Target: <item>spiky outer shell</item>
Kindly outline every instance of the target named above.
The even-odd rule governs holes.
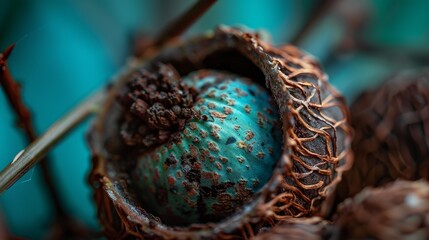
[[[351,106],[351,123],[355,130],[355,136],[353,140],[352,147],[355,154],[355,162],[352,168],[344,176],[344,180],[339,184],[336,201],[341,202],[345,199],[353,196],[367,186],[381,186],[397,179],[416,180],[422,178],[429,179],[429,146],[427,141],[429,134],[429,117],[428,113],[429,95],[429,71],[422,72],[404,72],[387,81],[377,88],[363,93]]]
[[[314,214],[322,214],[329,209],[331,201],[330,197],[342,174],[352,163],[349,145],[351,139],[349,126],[347,122],[348,112],[343,99],[327,82],[326,77],[315,60],[292,46],[275,48],[259,39],[257,34],[243,31],[235,28],[220,27],[216,31],[165,49],[157,56],[140,66],[151,68],[160,63],[167,63],[175,67],[180,75],[184,76],[199,69],[210,69],[225,70],[251,79],[267,87],[279,110],[283,139],[283,144],[281,155],[270,179],[254,197],[254,199],[232,215],[216,223],[204,224],[193,224],[186,227],[168,226],[162,223],[160,219],[144,210],[138,201],[128,171],[136,166],[126,161],[121,161],[121,148],[118,142],[118,121],[120,113],[115,97],[132,73],[133,69],[126,71],[122,79],[110,89],[110,94],[89,135],[89,140],[93,153],[93,167],[90,177],[90,183],[94,188],[99,217],[104,229],[104,234],[110,238],[117,238],[129,236],[165,239],[226,239],[251,237],[262,228],[271,226],[281,219]]]
[[[196,223],[214,222],[231,215],[252,198],[256,193],[270,178],[280,155],[282,142],[276,106],[272,101],[267,90],[260,87],[250,80],[226,72],[199,70],[183,78],[184,82],[200,90],[199,99],[195,104],[194,111],[199,114],[189,120],[181,131],[170,141],[140,155],[133,174],[138,196],[142,199],[144,207],[167,224],[175,226]]]
[[[423,180],[417,181],[408,181],[398,180],[384,187],[374,188],[369,187],[364,189],[353,198],[345,201],[339,209],[334,223],[336,227],[336,239],[429,239],[429,223],[428,219],[429,213],[429,183]]]

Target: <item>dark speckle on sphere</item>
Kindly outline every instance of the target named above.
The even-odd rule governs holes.
[[[266,111],[267,108],[276,109],[273,105],[268,91],[244,78],[229,73],[206,70],[201,70],[190,74],[184,79],[185,83],[200,89],[200,100],[195,103],[194,108],[200,117],[196,117],[189,120],[182,131],[176,134],[182,140],[164,144],[140,156],[133,176],[138,184],[140,195],[145,207],[167,224],[186,225],[194,223],[214,222],[232,214],[252,198],[252,197],[271,177],[273,169],[280,156],[282,141],[281,131],[265,132],[273,128],[280,129],[278,111]]]

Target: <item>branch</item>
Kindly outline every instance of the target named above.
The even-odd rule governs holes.
[[[301,28],[295,36],[290,42],[294,45],[299,45],[311,29],[318,23],[319,23],[320,19],[325,16],[327,12],[331,9],[331,6],[338,0],[319,0],[319,2],[316,6],[312,7],[314,8],[309,17]]]
[[[20,86],[13,78],[9,70],[6,62],[12,51],[15,45],[13,44],[6,49],[0,56],[0,83],[7,97],[9,103],[18,118],[18,126],[23,129],[29,142],[33,142],[37,136],[31,118],[30,112],[23,102],[20,91]],[[40,163],[42,171],[42,176],[50,197],[53,203],[56,214],[55,227],[54,232],[56,232],[76,236],[87,236],[91,233],[71,218],[65,210],[63,206],[56,187],[53,178],[49,163],[49,160],[46,156]],[[0,175],[1,181],[8,180],[7,176]],[[20,172],[21,173],[14,176],[18,176],[25,172],[25,170]],[[28,169],[32,166],[27,166],[23,169]]]
[[[4,53],[0,54],[0,83],[2,88],[6,95],[8,101],[10,105],[16,114],[18,118],[18,126],[24,130],[29,141],[33,141],[36,137],[34,129],[31,123],[31,116],[29,111],[22,102],[22,98],[20,92],[20,86],[13,79],[7,66],[6,60],[10,55],[14,48],[15,44],[14,44],[5,49]]]
[[[99,92],[83,102],[65,116],[59,120],[53,125],[41,136],[24,149],[22,152],[18,153],[14,160],[0,173],[0,194],[6,190],[31,168],[62,138],[75,127],[95,111],[95,110],[100,104],[104,98],[105,92]]]
[[[81,122],[94,112],[94,110],[100,106],[105,97],[106,93],[103,89],[80,104],[68,114],[58,121],[51,127],[38,139],[33,142],[19,154],[15,158],[9,165],[0,172],[0,195],[11,186],[42,158],[52,147],[70,131]],[[142,55],[137,61],[141,63],[151,56],[156,55],[163,46],[182,33],[200,17],[205,13],[208,8],[217,0],[199,0],[196,4],[177,20],[159,34],[159,36]],[[127,72],[136,67],[130,65],[125,67],[121,72]],[[3,70],[0,74],[2,78],[11,74]],[[2,59],[9,54],[11,50],[3,52]],[[112,80],[117,81],[120,76]]]
[[[159,34],[152,43],[149,43],[147,48],[137,57],[141,57],[154,54],[153,52],[164,47],[164,46],[178,37],[197,21],[217,0],[198,0],[194,5],[183,14],[169,24],[163,29],[161,30]]]

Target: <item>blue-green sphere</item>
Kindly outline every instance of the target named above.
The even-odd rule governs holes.
[[[193,107],[198,115],[187,122],[183,130],[179,132],[168,142],[140,155],[133,176],[137,183],[140,197],[147,211],[159,217],[167,224],[186,225],[193,223],[212,222],[217,221],[235,212],[255,195],[270,178],[281,153],[282,139],[277,107],[273,102],[268,91],[250,80],[230,73],[207,70],[201,70],[190,74],[182,80],[188,85],[197,88],[199,96]]]

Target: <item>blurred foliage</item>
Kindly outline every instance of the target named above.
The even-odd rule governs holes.
[[[106,84],[109,78],[126,60],[131,53],[133,37],[143,34],[153,36],[163,26],[190,6],[194,1],[182,0],[139,1],[135,0],[118,1],[112,0],[100,1],[70,0],[58,1],[2,0],[0,4],[0,48],[4,49],[11,43],[18,43],[8,63],[13,75],[23,86],[24,100],[32,110],[37,129],[40,133],[88,94]],[[364,89],[374,86],[393,74],[404,69],[415,69],[425,66],[429,61],[427,44],[429,33],[428,1],[422,0],[407,1],[395,0],[354,1],[346,0],[337,2],[325,16],[316,23],[298,45],[320,59],[333,84],[351,101]],[[203,32],[220,24],[244,25],[254,29],[262,29],[270,33],[275,44],[285,43],[294,37],[314,11],[319,1],[304,0],[273,1],[239,0],[221,0],[187,33],[185,37]],[[86,182],[90,162],[90,158],[84,137],[89,125],[87,121],[59,144],[52,152],[53,168],[62,199],[68,210],[86,225],[96,228],[97,224],[90,191]],[[24,237],[41,238],[49,227],[53,213],[37,167],[0,197],[1,211],[9,230],[15,235]],[[0,168],[4,167],[25,145],[25,139],[15,125],[15,119],[7,104],[4,94],[0,94]]]

